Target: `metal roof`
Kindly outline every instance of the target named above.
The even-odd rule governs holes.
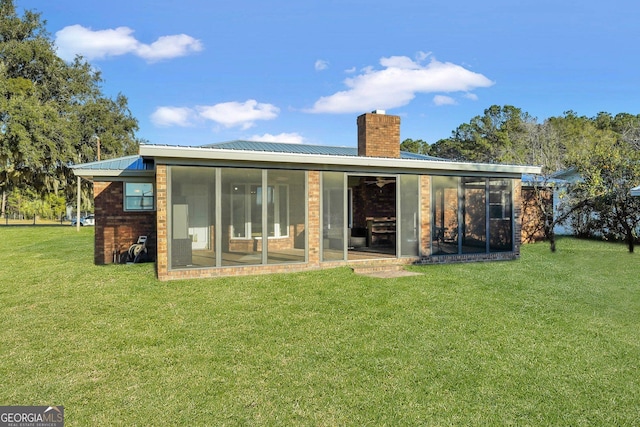
[[[150,177],[154,175],[154,162],[161,160],[186,164],[207,163],[214,162],[219,165],[234,166],[248,165],[267,168],[274,164],[282,167],[309,168],[313,170],[329,170],[370,171],[374,173],[396,173],[401,170],[405,173],[412,171],[423,173],[454,174],[507,174],[515,177],[525,173],[540,174],[541,167],[532,166],[489,164],[450,161],[445,159],[415,153],[401,152],[401,158],[390,158],[358,156],[356,147],[344,147],[246,141],[239,140],[228,142],[194,147],[165,145],[143,144],[139,147],[139,155],[111,159],[72,166],[75,175],[88,179],[98,177],[111,179],[116,178]]]
[[[537,166],[490,164],[451,161],[407,152],[400,158],[357,156],[357,148],[339,147],[329,147],[322,150],[322,146],[306,146],[301,144],[259,143],[247,141],[225,143],[198,147],[147,144],[140,146],[140,153],[143,157],[175,163],[192,164],[206,162],[215,162],[220,165],[231,166],[250,165],[254,167],[268,168],[276,164],[281,168],[293,167],[314,170],[370,171],[372,173],[391,173],[417,171],[424,174],[434,173],[443,174],[471,174],[475,175],[494,174],[506,174],[514,177],[526,173],[540,174],[541,168]],[[311,147],[315,150],[320,148],[321,154],[303,152]],[[260,146],[264,151],[255,149]],[[301,152],[291,152],[298,149]]]
[[[358,147],[325,146],[321,145],[313,145],[292,143],[267,142],[238,140],[205,145],[201,147],[206,148],[248,151],[278,153],[303,154],[318,155],[341,156],[349,156],[358,157]],[[426,155],[401,151],[400,154],[401,159],[444,161],[444,159]]]
[[[71,169],[105,170],[129,170],[133,171],[148,170],[150,165],[143,163],[143,158],[139,155],[132,155],[123,157],[87,163],[75,165],[71,166]]]
[[[569,184],[567,180],[545,176],[537,174],[522,174],[522,184],[525,186],[532,186],[536,185],[545,186],[557,186]]]
[[[75,175],[90,179],[95,176],[107,176],[111,177],[120,176],[144,176],[154,173],[154,166],[153,162],[145,161],[141,155],[131,155],[118,158],[111,159],[75,165],[70,167],[73,171]]]

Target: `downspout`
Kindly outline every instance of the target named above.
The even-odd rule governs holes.
[[[77,201],[76,222],[76,227],[77,231],[80,231],[80,217],[79,217],[81,206],[81,178],[79,175],[77,178]]]

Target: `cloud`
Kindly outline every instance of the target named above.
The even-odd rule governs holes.
[[[209,106],[197,106],[193,108],[185,107],[163,106],[157,108],[151,116],[151,121],[156,125],[162,127],[176,126],[183,127],[191,126],[204,120],[212,121],[227,128],[236,127],[247,129],[254,126],[256,120],[269,120],[274,119],[278,116],[280,109],[271,104],[259,103],[254,100],[248,100],[244,103],[236,102],[231,102],[221,103]]]
[[[240,127],[244,130],[254,126],[256,120],[270,120],[274,119],[278,116],[280,109],[271,104],[259,103],[255,100],[251,99],[243,103],[237,102],[230,102],[222,103],[211,106],[196,106],[199,117],[213,121],[225,127]]]
[[[185,127],[191,126],[195,117],[195,111],[189,108],[183,107],[177,107],[163,106],[157,108],[151,116],[151,121],[156,125],[162,127],[176,126]]]
[[[465,98],[473,101],[477,101],[479,99],[477,95],[473,93],[466,93],[464,96]]]
[[[289,143],[296,144],[300,144],[304,143],[304,138],[300,134],[296,133],[281,133],[277,135],[267,133],[262,135],[253,135],[248,139],[252,141],[270,142]]]
[[[376,69],[367,66],[359,75],[343,80],[348,89],[318,99],[312,108],[305,110],[311,113],[356,113],[378,109],[389,109],[404,106],[411,102],[418,93],[438,93],[466,92],[481,87],[489,87],[495,83],[481,74],[470,71],[458,65],[447,62],[440,62],[432,57],[429,63],[425,65],[420,64],[421,59],[425,59],[431,55],[419,52],[417,62],[405,56],[394,56],[380,58],[380,64],[384,69]]]
[[[95,31],[80,25],[72,25],[64,28],[56,33],[55,43],[58,55],[63,59],[69,61],[73,60],[76,55],[83,55],[87,60],[100,59],[128,54],[133,54],[151,62],[185,56],[191,53],[201,51],[204,47],[199,40],[184,34],[163,36],[150,44],[141,43],[133,36],[134,30],[127,27],[120,27],[113,29],[99,30]]]
[[[448,96],[440,95],[435,95],[433,99],[434,104],[438,106],[447,105],[456,105],[457,103],[454,98]]]
[[[329,65],[328,61],[322,60],[321,61],[320,59],[316,61],[314,65],[316,71],[321,71],[327,69]]]

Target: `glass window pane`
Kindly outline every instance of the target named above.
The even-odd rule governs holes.
[[[269,170],[267,174],[268,186],[268,214],[267,222],[269,232],[267,258],[268,264],[299,262],[305,262],[306,230],[306,211],[304,202],[306,191],[306,175],[304,171]]]
[[[344,173],[340,172],[322,172],[322,222],[321,226],[322,230],[323,245],[322,258],[323,261],[337,260],[345,260],[345,254],[344,230],[345,222],[345,192]]]
[[[129,211],[136,210],[153,210],[154,206],[154,192],[152,183],[136,183],[126,182],[125,184],[124,197],[125,200],[124,205],[125,210]]]
[[[490,231],[490,252],[513,251],[513,232],[512,209],[512,180],[491,180],[489,189]]]
[[[169,251],[171,269],[183,268],[210,267],[216,266],[215,245],[215,168],[172,166],[169,170],[170,181],[168,194],[171,199],[167,201],[170,208],[168,212],[170,228]]]
[[[486,253],[486,179],[482,178],[463,178],[463,219],[464,217],[462,249],[463,253]]]
[[[221,172],[222,180],[221,184],[222,190],[221,200],[222,208],[222,266],[262,264],[262,171],[255,169],[223,168]]]
[[[420,199],[419,192],[419,176],[415,175],[401,175],[400,178],[400,209],[401,213],[400,224],[400,250],[401,256],[417,256],[419,248],[419,203]]]
[[[459,231],[458,210],[458,191],[459,177],[446,177],[434,176],[432,180],[433,205],[432,250],[434,255],[443,254],[458,254],[458,235]]]
[[[248,223],[246,220],[246,215],[247,211],[246,202],[248,190],[245,184],[234,184],[230,190],[231,206],[231,228],[230,233],[233,238],[244,238],[248,236]]]

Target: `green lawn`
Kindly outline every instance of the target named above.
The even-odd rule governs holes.
[[[351,425],[355,426],[524,425],[592,426],[640,425],[640,254],[628,254],[623,245],[565,239],[559,241],[557,253],[551,255],[546,244],[524,246],[520,261],[410,267],[424,275],[384,280],[357,276],[346,268],[297,274],[166,282],[156,281],[153,264],[93,266],[93,228],[51,227],[5,227],[0,227],[0,405],[64,405],[67,426],[110,425],[137,426],[162,425]]]

